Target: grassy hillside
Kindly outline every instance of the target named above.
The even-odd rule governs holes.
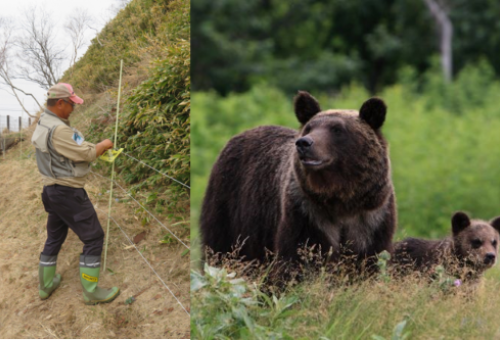
[[[77,93],[83,93],[87,103],[72,116],[74,121],[85,133],[88,140],[95,142],[114,136],[116,116],[116,103],[120,61],[124,61],[117,148],[124,148],[127,153],[189,186],[190,173],[190,57],[189,2],[184,0],[133,1],[110,22],[95,39],[85,55],[70,69],[65,72],[62,80],[73,84]],[[155,207],[161,212],[187,212],[189,208],[189,190],[175,182],[151,170],[124,156],[117,159],[117,172],[133,190],[147,190],[149,197],[159,197],[160,204]]]

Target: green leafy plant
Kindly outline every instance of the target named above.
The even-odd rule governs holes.
[[[177,241],[169,234],[166,234],[159,242],[163,244],[171,244]]]
[[[191,274],[191,291],[196,302],[196,308],[192,317],[192,332],[194,337],[205,338],[217,337],[222,338],[267,339],[287,339],[291,338],[280,328],[287,318],[294,314],[292,307],[299,301],[296,297],[284,297],[278,298],[274,295],[270,297],[261,292],[255,285],[250,285],[244,278],[236,278],[236,273],[229,273],[223,268],[218,268],[205,265],[204,275],[194,271]]]
[[[390,281],[390,276],[388,273],[388,263],[391,258],[391,257],[390,253],[385,250],[384,251],[377,255],[377,264],[379,271],[379,277],[382,281],[386,282]]]

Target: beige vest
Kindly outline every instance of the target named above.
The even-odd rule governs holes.
[[[90,169],[90,162],[75,162],[57,153],[52,144],[52,134],[58,125],[68,125],[56,115],[46,108],[38,122],[32,137],[32,143],[36,148],[36,158],[39,171],[44,176],[54,178],[60,178],[83,177],[87,175]],[[84,138],[82,134],[76,129],[72,128],[74,135],[73,139],[78,143],[79,141],[83,142]]]

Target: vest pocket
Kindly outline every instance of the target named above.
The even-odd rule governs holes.
[[[90,163],[86,162],[80,162],[74,163],[76,162],[70,162],[72,163],[73,173],[74,177],[83,177],[87,175],[90,169]]]
[[[38,124],[33,134],[32,139],[32,144],[43,153],[48,153],[49,151],[48,152],[47,142],[50,130],[45,126]]]

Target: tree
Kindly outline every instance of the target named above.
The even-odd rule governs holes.
[[[2,80],[0,83],[6,85],[10,88],[10,93],[7,89],[6,91],[14,96],[18,102],[25,113],[30,117],[35,118],[36,116],[32,115],[26,108],[20,98],[17,92],[21,92],[25,95],[30,96],[36,101],[40,108],[43,108],[32,93],[28,93],[14,85],[11,79],[11,75],[9,74],[10,68],[9,61],[10,63],[10,56],[12,48],[14,47],[12,35],[13,29],[12,23],[8,20],[4,18],[0,18],[0,79]]]
[[[81,48],[85,46],[86,42],[85,32],[89,29],[92,22],[92,18],[87,10],[81,9],[77,9],[73,15],[69,17],[65,25],[65,29],[66,28],[71,39],[72,54],[70,64],[72,68],[76,62],[78,56],[78,52]]]
[[[453,26],[449,17],[450,9],[450,4],[445,0],[424,0],[438,27],[439,32],[440,48],[441,60],[445,81],[450,82],[452,79],[452,46]]]
[[[25,17],[26,21],[23,25],[23,33],[21,38],[18,43],[20,50],[19,58],[24,62],[19,67],[23,78],[30,81],[34,82],[47,89],[56,84],[61,75],[60,67],[64,57],[64,49],[58,45],[54,22],[50,16],[43,8],[33,7],[25,12]]]

